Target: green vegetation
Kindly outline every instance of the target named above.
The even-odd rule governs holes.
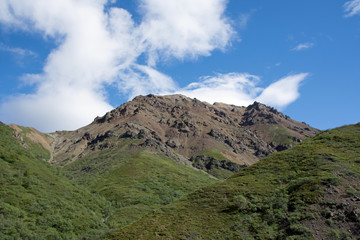
[[[27,139],[24,140],[30,149],[23,148],[13,136],[14,131],[0,122],[0,235],[0,239],[93,239],[105,232],[107,228],[102,219],[107,216],[104,210],[107,202],[101,197],[90,194],[87,190],[76,186],[63,176],[60,175],[58,170],[42,160],[49,157],[49,153],[39,145],[33,143]]]
[[[123,227],[139,219],[152,211],[172,202],[180,198],[180,197],[208,184],[216,182],[216,180],[204,173],[177,163],[170,159],[164,156],[143,151],[132,152],[127,149],[119,150],[119,148],[106,150],[87,158],[80,159],[72,164],[67,165],[63,170],[68,176],[72,176],[77,183],[83,185],[92,191],[104,196],[111,204],[112,208],[112,215],[105,221],[109,226],[114,229]]]
[[[316,238],[333,239],[350,239],[360,237],[360,124],[340,128],[323,132],[312,139],[308,139],[291,149],[274,154],[241,171],[222,182],[201,171],[179,164],[165,156],[147,149],[132,148],[131,144],[137,144],[139,140],[129,139],[116,139],[116,147],[94,151],[89,150],[87,155],[61,168],[54,168],[45,161],[50,155],[40,144],[36,144],[23,135],[25,147],[21,145],[19,139],[13,137],[15,131],[0,122],[0,239],[98,239],[106,237],[113,239],[312,239]],[[221,163],[228,160],[217,150],[209,150],[202,154],[206,161]],[[229,169],[211,168],[210,170],[221,176]],[[31,129],[22,127],[23,133],[31,133]],[[314,226],[322,226],[315,234]]]
[[[359,183],[360,179],[360,124],[346,126],[321,133],[312,139],[307,140],[291,149],[274,154],[247,168],[223,182],[202,188],[178,201],[156,211],[137,222],[110,236],[111,239],[314,239],[316,234],[321,234],[322,238],[329,239],[352,239],[350,232],[358,239],[360,232],[360,205],[358,200],[360,195]],[[314,226],[321,226],[315,234]]]
[[[267,125],[259,126],[259,127],[258,131],[262,133],[264,135],[268,142],[271,142],[274,147],[275,145],[275,147],[279,145],[286,146],[289,148],[295,144],[297,144],[296,138],[294,137],[294,133],[292,133],[286,128],[280,126],[276,124],[271,124],[273,125]]]
[[[279,128],[279,126],[275,125],[276,126],[271,125],[269,131],[269,137],[271,138],[274,145],[280,145],[278,144],[286,145],[294,143],[292,135],[284,128]]]
[[[184,195],[217,181],[205,173],[177,163],[163,155],[151,153],[144,150],[131,151],[128,146],[140,140],[124,139],[114,148],[94,152],[87,157],[81,158],[61,169],[53,167],[45,161],[50,158],[50,153],[39,144],[33,142],[25,135],[31,133],[32,129],[21,127],[23,143],[18,139],[14,137],[14,130],[0,122],[0,239],[95,239],[100,238],[109,231],[123,227],[137,220],[156,209],[177,200]]]
[[[217,160],[223,160],[230,161],[229,159],[224,156],[223,155],[220,151],[221,150],[215,149],[210,149],[205,151],[199,155],[203,155],[206,156],[211,157]]]

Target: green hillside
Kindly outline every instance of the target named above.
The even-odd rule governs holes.
[[[48,164],[45,160],[49,158],[51,154],[40,145],[33,142],[24,135],[22,141],[14,137],[14,130],[1,123],[0,128],[0,230],[0,239],[96,239],[115,229],[119,229],[139,219],[152,211],[172,202],[189,193],[218,180],[203,172],[175,162],[171,159],[160,154],[148,152],[146,148],[142,149],[132,150],[127,146],[131,144],[127,139],[117,147],[96,152],[89,156],[79,159],[63,168],[56,168]],[[32,130],[27,128],[19,127],[25,133]]]
[[[106,219],[106,223],[113,229],[120,228],[125,226],[139,219],[152,211],[179,199],[183,195],[190,193],[204,186],[214,183],[218,180],[203,172],[180,164],[169,158],[159,154],[149,152],[144,149],[131,150],[128,146],[132,141],[125,140],[120,146],[96,152],[92,155],[79,159],[63,168],[63,172],[76,182],[107,199],[113,207],[112,215]]]
[[[48,159],[50,155],[40,144],[35,144],[25,138],[24,140],[27,144],[26,148],[20,145],[18,140],[13,136],[14,130],[0,122],[0,239],[95,239],[106,231],[107,227],[102,220],[108,215],[106,202],[102,197],[92,194],[81,187],[76,186],[65,177],[60,174],[58,170],[47,163],[42,159]]]
[[[323,132],[286,151],[274,154],[245,169],[227,180],[201,189],[145,217],[139,221],[110,236],[111,239],[360,239],[360,123]]]
[[[28,139],[26,134],[20,136],[11,128],[0,122],[0,239],[100,239],[106,237],[112,239],[356,239],[360,237],[360,124],[343,127],[323,132],[286,151],[274,154],[243,170],[222,182],[201,171],[180,164],[149,147],[136,147],[138,139],[129,139],[117,140],[117,146],[96,151],[87,150],[87,154],[73,162],[69,162],[62,168],[56,168],[45,162],[51,155],[41,145]],[[20,127],[24,133],[33,129]]]

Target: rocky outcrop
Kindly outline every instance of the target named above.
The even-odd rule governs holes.
[[[199,156],[194,156],[190,158],[193,167],[203,170],[216,177],[220,177],[220,173],[216,170],[226,170],[231,172],[234,173],[238,172],[243,169],[247,167],[247,165],[242,165],[223,159],[224,160],[219,160],[213,157],[202,155],[197,155]]]

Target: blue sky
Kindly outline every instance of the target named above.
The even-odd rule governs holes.
[[[219,102],[245,106],[256,100],[277,108],[294,119],[305,122],[319,129],[326,129],[359,122],[360,56],[360,0],[343,1],[307,0],[286,1],[248,0],[188,0],[174,1],[152,0],[108,0],[2,0],[0,6],[0,121],[34,127],[42,131],[71,130],[87,125],[97,116],[101,115],[140,94],[182,94],[212,103]]]

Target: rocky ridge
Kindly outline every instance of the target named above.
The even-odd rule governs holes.
[[[242,107],[220,103],[211,104],[179,95],[160,96],[148,95],[146,96],[139,96],[102,116],[95,118],[91,124],[72,132],[56,132],[51,135],[57,140],[54,148],[52,164],[62,166],[75,161],[96,151],[117,147],[124,147],[125,140],[131,140],[130,149],[146,148],[150,151],[159,152],[183,164],[196,167],[191,159],[205,155],[208,162],[211,157],[218,161],[225,160],[240,165],[250,165],[271,153],[289,148],[307,137],[316,135],[319,131],[302,122],[298,122],[272,108],[256,102],[247,107]]]

